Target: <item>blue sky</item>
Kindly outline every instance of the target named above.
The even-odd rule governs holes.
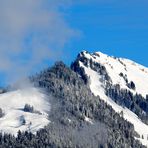
[[[78,40],[73,42],[70,46],[70,50],[71,54],[70,59],[73,59],[73,55],[76,55],[81,49],[85,49],[91,52],[98,51],[98,50],[107,54],[122,57],[129,58],[133,60],[146,66],[148,66],[148,21],[148,2],[143,0],[139,1],[140,0],[129,0],[121,1],[123,0],[113,1],[108,2],[98,2],[90,3],[85,5],[75,6],[69,9],[67,18],[69,23],[74,27],[82,31],[82,36]]]
[[[131,59],[148,67],[148,62],[147,58],[148,54],[148,4],[147,0],[81,0],[77,1],[67,0],[52,0],[48,1],[38,0],[26,0],[22,1],[18,0],[1,0],[0,9],[0,22],[1,20],[0,29],[0,85],[7,84],[15,81],[19,78],[29,75],[41,70],[45,67],[50,66],[57,60],[63,60],[66,64],[70,65],[70,64],[81,50],[86,50],[90,52],[100,51],[107,54]]]

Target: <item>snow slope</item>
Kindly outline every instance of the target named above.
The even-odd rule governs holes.
[[[91,60],[100,63],[105,66],[108,74],[111,78],[113,84],[118,84],[123,88],[129,89],[126,85],[125,80],[118,75],[121,73],[126,74],[128,79],[129,80],[134,82],[136,86],[136,90],[130,90],[134,93],[138,93],[141,94],[145,97],[146,94],[148,94],[148,68],[144,67],[129,60],[125,59],[110,57],[104,54],[99,52],[92,54],[89,53],[84,51],[82,56],[83,56],[88,59],[93,59]],[[117,104],[111,99],[105,95],[105,93],[104,84],[100,81],[101,76],[96,72],[89,67],[84,65],[83,62],[79,61],[79,66],[84,68],[84,70],[87,75],[90,79],[90,88],[92,92],[93,92],[95,96],[98,96],[110,105],[112,106],[115,111],[119,113],[123,110],[123,115],[125,119],[126,119],[134,125],[135,130],[140,136],[139,140],[145,145],[148,147],[148,139],[147,141],[148,133],[148,125],[144,124],[138,117],[138,116],[128,109],[122,107]],[[144,137],[144,139],[142,139],[142,134]]]
[[[131,89],[132,92],[135,93],[141,94],[145,98],[148,93],[148,68],[134,62],[130,60],[122,58],[111,57],[107,55],[100,52],[96,52],[91,54],[84,51],[83,53],[85,57],[101,64],[106,67],[107,72],[111,79],[113,84],[119,84],[121,88],[124,88],[129,89],[126,84],[125,80],[119,75],[121,72],[126,76],[129,82],[132,81],[135,83],[136,89],[135,91]]]
[[[45,126],[50,122],[47,118],[47,114],[46,112],[50,110],[50,106],[48,102],[46,101],[46,97],[44,93],[40,92],[42,91],[35,88],[31,87],[30,88],[13,91],[2,94],[0,94],[0,109],[1,107],[5,115],[1,118],[0,119],[0,131],[4,133],[10,133],[16,136],[18,131],[18,130],[25,131],[31,131],[32,133],[36,133],[36,131]],[[24,112],[23,109],[26,103],[34,107],[34,109],[40,112],[41,113],[34,113]],[[25,118],[26,123],[24,126],[22,123]]]

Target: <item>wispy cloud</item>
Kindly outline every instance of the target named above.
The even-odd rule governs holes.
[[[66,21],[63,14],[61,10],[65,9],[71,5],[72,1],[68,0],[49,0],[51,1],[45,0],[0,0],[0,72],[5,73],[8,79],[16,79],[20,75],[26,75],[31,70],[43,62],[43,61],[59,55],[61,51],[60,51],[69,40],[73,37],[77,36],[78,31],[70,27]]]

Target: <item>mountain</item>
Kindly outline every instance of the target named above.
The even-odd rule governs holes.
[[[18,147],[24,148],[33,147],[37,148],[52,147],[66,147],[70,148],[74,147],[83,148],[81,147],[96,148],[101,147],[108,148],[123,148],[127,147],[140,148],[147,146],[148,109],[147,84],[147,75],[148,69],[129,60],[118,58],[108,56],[99,52],[91,53],[84,51],[77,56],[76,60],[72,63],[70,68],[66,66],[63,62],[58,62],[52,67],[48,68],[29,78],[32,85],[32,87],[22,88],[11,91],[5,91],[0,94],[0,129],[2,133],[0,136],[0,148],[11,147],[13,148]]]
[[[100,96],[100,98],[109,104],[117,112],[123,114],[124,118],[133,124],[136,131],[140,136],[138,139],[144,144],[148,146],[148,90],[148,68],[147,68],[132,61],[127,59],[112,57],[102,53],[101,52],[89,53],[86,51],[82,51],[78,56],[76,60],[72,65],[72,69],[77,72],[84,77],[85,75],[85,80],[87,79],[89,85],[92,92],[95,96]]]

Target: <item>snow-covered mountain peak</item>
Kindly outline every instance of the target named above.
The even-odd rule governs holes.
[[[113,85],[119,84],[121,88],[125,89],[129,89],[131,91],[135,94],[140,94],[144,97],[146,98],[146,96],[148,93],[148,68],[136,63],[136,62],[126,59],[122,58],[118,58],[111,56],[109,56],[100,52],[90,53],[86,51],[83,51],[79,54],[78,59],[79,61],[86,66],[91,68],[91,69],[93,68],[89,66],[92,62],[97,63],[102,66],[105,67],[106,71],[109,76],[111,80]],[[134,84],[134,89],[130,87],[131,83]]]
[[[148,133],[148,125],[143,122],[142,119],[144,114],[147,114],[147,101],[148,97],[145,96],[148,94],[148,68],[134,62],[130,60],[122,58],[118,58],[111,56],[109,56],[100,52],[90,53],[86,51],[82,51],[78,56],[74,63],[72,65],[73,70],[80,74],[82,77],[88,84],[92,92],[95,96],[98,96],[108,104],[118,113],[124,112],[123,113],[124,118],[133,124],[135,128],[135,130],[140,136],[138,139],[145,145],[148,147],[148,139],[147,141]],[[144,97],[143,98],[133,97],[137,95],[135,94],[139,94]],[[107,89],[111,89],[109,93],[113,95],[112,97],[107,94]],[[116,93],[112,93],[113,90]],[[140,112],[136,111],[140,110]]]

